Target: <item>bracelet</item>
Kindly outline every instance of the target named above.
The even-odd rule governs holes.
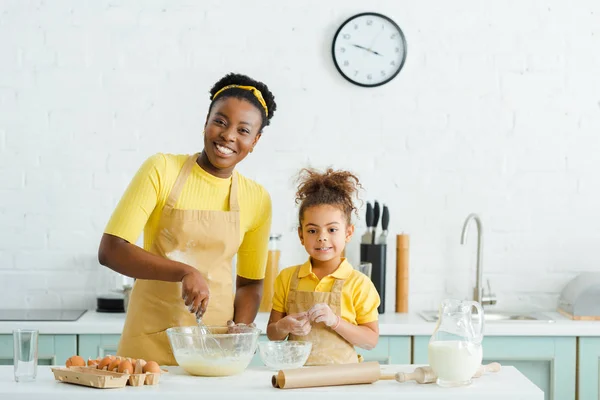
[[[337,323],[330,329],[335,330],[338,328],[338,327],[341,321],[341,320],[340,316],[337,316]]]

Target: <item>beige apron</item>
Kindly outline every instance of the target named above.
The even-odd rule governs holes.
[[[182,262],[197,268],[208,282],[210,293],[210,299],[207,310],[203,317],[203,322],[208,325],[225,325],[227,321],[233,319],[234,307],[232,268],[232,260],[240,245],[239,205],[237,195],[237,172],[232,174],[229,204],[229,211],[191,210],[175,209],[174,207],[199,154],[195,154],[186,161],[179,174],[163,209],[156,238],[150,251],[154,254],[176,261]],[[125,324],[118,349],[118,355],[122,356],[156,361],[159,365],[177,365],[166,334],[166,328],[178,326],[192,326],[196,324],[195,315],[189,312],[182,298],[182,283],[172,282],[136,279],[129,303]]]
[[[353,346],[341,336],[321,322],[322,323],[313,323],[311,331],[308,335],[304,336],[289,335],[289,340],[295,340],[308,341],[312,342],[312,349],[308,359],[305,365],[318,365],[337,364],[358,363],[359,359]],[[298,291],[300,265],[294,273],[290,285],[287,303],[288,314],[291,314],[308,311],[313,305],[320,303],[324,303],[328,305],[336,315],[341,316],[341,308],[342,288],[345,280],[340,279],[336,279],[333,285],[331,292],[314,292]]]

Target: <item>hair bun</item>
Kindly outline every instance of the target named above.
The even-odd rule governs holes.
[[[352,211],[357,212],[353,202],[353,196],[358,197],[358,191],[362,187],[357,177],[352,172],[341,170],[336,170],[329,168],[324,172],[319,172],[318,170],[305,168],[301,170],[298,176],[299,185],[296,194],[296,203],[301,205],[300,210],[300,220],[305,209],[312,206],[324,204],[335,205],[340,206],[350,221]]]

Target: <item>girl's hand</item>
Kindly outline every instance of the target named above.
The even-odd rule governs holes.
[[[311,326],[310,321],[306,312],[301,313],[291,314],[279,320],[276,324],[276,329],[287,334],[292,334],[296,336],[304,336],[308,334],[311,330]]]
[[[197,317],[201,317],[206,312],[210,294],[209,288],[207,282],[199,271],[195,269],[185,275],[182,279],[182,297],[190,312],[195,313]]]
[[[326,326],[331,327],[336,326],[339,322],[339,317],[331,309],[327,304],[323,303],[318,303],[313,306],[308,312],[309,319],[316,323],[323,322]]]

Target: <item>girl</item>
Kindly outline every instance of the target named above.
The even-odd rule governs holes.
[[[363,274],[355,270],[341,254],[354,233],[354,226],[351,222],[351,213],[356,211],[352,198],[361,186],[356,176],[349,172],[329,169],[324,173],[313,170],[303,169],[300,175],[300,182],[296,196],[296,203],[300,203],[298,232],[300,241],[309,255],[309,260],[304,264],[287,268],[281,271],[275,282],[273,305],[267,330],[269,340],[306,340],[312,342],[312,351],[305,365],[355,363],[360,360],[353,346],[371,349],[377,345],[379,333],[378,316],[379,296],[372,282]]]

